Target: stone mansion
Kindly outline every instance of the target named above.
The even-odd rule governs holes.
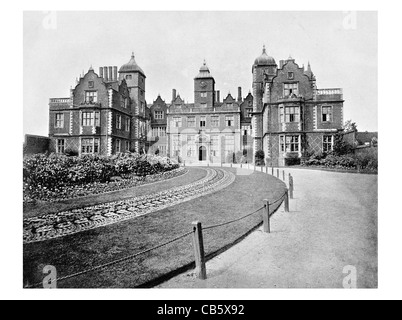
[[[242,157],[252,162],[256,151],[263,150],[268,164],[283,166],[302,159],[310,152],[329,152],[333,147],[334,135],[343,129],[343,89],[317,89],[315,76],[309,63],[307,69],[298,65],[292,57],[278,63],[266,53],[265,46],[262,53],[252,64],[252,91],[244,98],[240,86],[236,98],[229,94],[221,100],[220,91],[216,89],[215,80],[205,61],[194,79],[194,103],[185,103],[176,90],[172,90],[171,101],[166,102],[159,95],[152,104],[146,104],[145,93],[146,74],[138,65],[133,54],[129,62],[120,67],[100,67],[98,75],[92,68],[78,79],[75,87],[70,92],[70,97],[50,99],[49,135],[51,140],[50,150],[57,153],[92,154],[110,155],[127,152],[156,153],[180,159],[189,163],[232,163]]]

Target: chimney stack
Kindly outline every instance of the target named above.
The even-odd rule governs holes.
[[[104,77],[103,74],[103,69],[101,66],[99,69],[99,75],[102,79]]]
[[[117,81],[118,79],[118,70],[117,66],[114,66],[113,69],[114,76],[114,80]]]
[[[220,92],[218,89],[217,94],[217,101],[219,104],[220,100]]]
[[[113,67],[111,66],[109,66],[109,81],[114,81],[113,76]]]
[[[177,96],[176,89],[173,89],[172,92],[172,101],[175,101]]]
[[[283,69],[283,67],[285,63],[285,61],[284,60],[280,60],[280,69]]]
[[[242,88],[240,87],[238,87],[238,102],[242,102]]]
[[[108,82],[109,81],[108,74],[108,69],[105,65],[104,70],[104,78],[105,82]]]

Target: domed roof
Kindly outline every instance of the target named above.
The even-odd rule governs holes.
[[[199,73],[196,77],[196,79],[205,78],[212,78],[212,76],[208,67],[205,60],[199,71]]]
[[[263,66],[276,65],[275,59],[267,54],[266,51],[265,44],[263,48],[263,53],[258,57],[255,60],[254,65],[257,66]]]
[[[134,53],[133,53],[129,62],[125,64],[120,68],[119,72],[122,73],[135,72],[139,72],[145,75],[144,71],[139,67],[135,60],[135,58]]]

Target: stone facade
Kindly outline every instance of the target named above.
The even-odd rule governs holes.
[[[145,74],[136,64],[133,55],[131,60],[118,71],[117,67],[101,67],[97,75],[91,66],[87,73],[78,79],[76,87],[71,89],[70,98],[60,98],[50,99],[49,108],[49,123],[50,151],[52,152],[78,155],[91,154],[110,155],[118,153],[134,151],[139,152],[147,150],[147,134],[150,129],[150,120],[145,99]]]
[[[157,153],[164,156],[176,157],[188,163],[225,163],[237,160],[242,157],[252,163],[256,151],[263,150],[268,164],[281,166],[299,162],[313,152],[329,152],[333,147],[334,135],[341,130],[343,122],[343,89],[317,89],[315,76],[309,64],[307,69],[298,65],[293,58],[281,60],[278,66],[274,58],[269,56],[264,47],[262,55],[255,59],[252,69],[252,90],[244,99],[239,86],[237,99],[230,94],[221,102],[214,78],[205,62],[194,79],[194,103],[185,103],[173,88],[171,101],[167,104],[159,95],[153,104],[147,105],[145,97],[145,73],[137,64],[133,55],[128,63],[120,67],[100,67],[98,76],[92,68],[79,79],[69,98],[50,99],[50,152],[72,152],[77,154],[96,153],[108,155],[128,151]]]
[[[282,60],[278,67],[273,57],[268,56],[264,47],[263,53],[255,62],[253,66],[253,91],[255,96],[253,121],[254,127],[254,151],[260,149],[264,151],[268,164],[276,166],[282,166],[299,163],[312,153],[331,151],[333,147],[334,137],[337,132],[342,131],[343,119],[343,94],[342,89],[316,89],[316,79],[309,64],[308,68],[300,67],[291,56],[288,60]]]

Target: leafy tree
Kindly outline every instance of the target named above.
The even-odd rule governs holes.
[[[357,126],[356,122],[354,122],[351,120],[347,120],[344,125],[343,128],[345,132],[356,131],[357,131]]]
[[[344,140],[344,135],[341,133],[337,133],[334,138],[334,141],[333,154],[338,156],[345,155],[349,154],[353,152],[354,147],[345,141]]]

